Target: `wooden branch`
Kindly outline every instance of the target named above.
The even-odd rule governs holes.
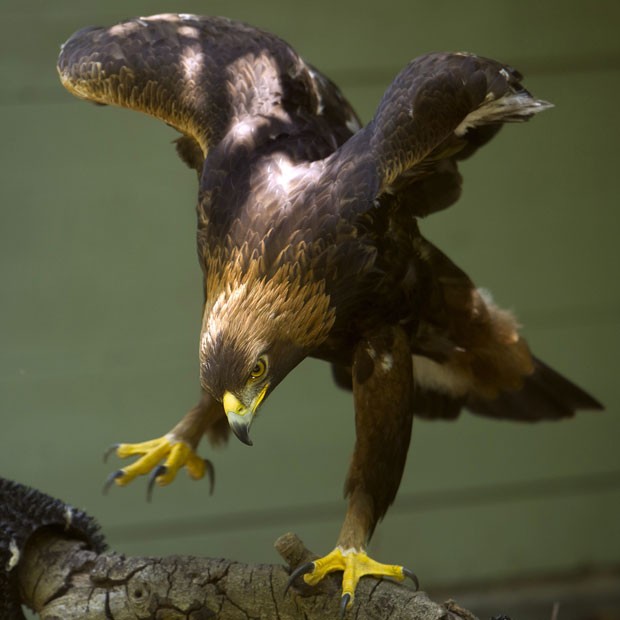
[[[274,620],[339,618],[340,578],[335,576],[312,588],[302,583],[293,585],[285,597],[284,593],[289,573],[283,565],[248,565],[229,560],[176,556],[166,558],[126,557],[113,553],[98,554],[88,550],[86,544],[49,529],[41,529],[30,538],[18,566],[18,581],[23,602],[36,611],[43,620],[134,620],[139,619],[172,620],[204,620],[217,617],[222,620],[257,618]],[[422,592],[415,592],[401,584],[364,578],[358,587],[353,609],[346,616],[360,620],[374,620],[382,618],[428,620],[471,620],[472,615],[452,604],[445,606],[433,602]],[[292,569],[314,557],[294,534],[286,534],[276,541],[276,548]]]

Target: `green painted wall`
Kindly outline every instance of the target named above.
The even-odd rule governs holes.
[[[527,74],[527,86],[558,106],[525,126],[509,127],[489,146],[462,167],[466,190],[458,206],[423,223],[423,231],[503,305],[517,310],[533,348],[544,359],[597,395],[608,407],[604,414],[583,413],[571,422],[530,426],[493,422],[466,415],[456,423],[417,422],[400,497],[375,536],[374,551],[379,560],[404,563],[416,570],[425,586],[620,562],[620,387],[615,364],[620,344],[620,305],[617,197],[620,78],[619,4],[615,2],[438,2],[317,2],[310,3],[137,1],[112,2],[4,0],[0,12],[0,205],[0,474],[36,486],[98,516],[114,548],[132,554],[196,553],[258,561],[278,561],[271,542],[282,532],[293,529],[318,553],[333,546],[344,510],[341,490],[354,436],[350,397],[332,387],[328,367],[306,361],[275,391],[254,429],[252,450],[236,442],[209,455],[216,465],[216,492],[209,498],[206,484],[181,478],[146,505],[142,480],[102,497],[101,484],[115,463],[102,465],[101,454],[111,442],[141,440],[165,433],[198,397],[197,356],[201,287],[194,246],[195,175],[179,162],[170,143],[175,132],[155,121],[126,111],[90,106],[71,98],[56,80],[55,61],[59,46],[75,29],[92,24],[109,24],[132,15],[172,11],[223,14],[275,31],[341,85],[365,120],[369,119],[385,87],[409,58],[434,49],[470,50],[509,62]]]

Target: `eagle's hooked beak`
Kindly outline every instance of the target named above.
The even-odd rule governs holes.
[[[256,412],[267,391],[267,385],[252,401],[249,407],[243,404],[235,395],[230,392],[225,392],[223,398],[223,405],[230,426],[237,438],[245,444],[251,446],[253,444],[249,436],[249,430]]]

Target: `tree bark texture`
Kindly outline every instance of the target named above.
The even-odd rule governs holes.
[[[316,558],[294,534],[286,534],[276,541],[276,548],[288,565],[249,565],[229,560],[186,556],[156,557],[128,557],[107,551],[106,543],[95,520],[85,513],[37,490],[0,478],[0,620],[23,620],[22,604],[31,608],[44,620],[205,620],[209,618],[277,620],[338,618],[341,596],[341,579],[339,574],[329,576],[317,586],[309,587],[300,578],[286,591],[290,572],[298,566]],[[347,617],[359,620],[397,619],[436,620],[471,620],[473,616],[452,603],[440,605],[431,601],[424,593],[415,592],[406,585],[366,578],[358,586],[353,607],[346,612]]]
[[[290,570],[280,565],[248,565],[228,560],[175,556],[165,558],[127,557],[113,553],[98,553],[88,550],[86,543],[48,529],[36,532],[28,542],[18,567],[18,580],[21,599],[44,620],[123,620],[152,619],[156,620],[257,619],[291,620],[298,618],[309,620],[339,617],[340,591],[339,576],[330,577],[314,588],[297,582],[284,594]],[[459,620],[473,617],[453,604],[441,605],[432,601],[422,592],[415,592],[405,586],[387,581],[365,579],[359,584],[353,608],[347,611],[347,617],[358,620],[373,619]],[[291,568],[314,557],[295,535],[287,534],[278,539],[275,546]]]

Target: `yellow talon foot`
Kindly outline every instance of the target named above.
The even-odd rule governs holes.
[[[134,444],[118,444],[112,447],[106,454],[106,458],[111,451],[115,451],[119,459],[137,455],[141,457],[133,463],[117,471],[110,475],[104,488],[104,492],[114,483],[119,486],[124,486],[140,475],[151,474],[149,484],[149,498],[154,484],[161,486],[169,485],[175,478],[180,468],[185,467],[190,477],[196,480],[203,478],[205,473],[209,474],[212,492],[213,484],[213,467],[210,461],[200,458],[189,444],[169,434],[160,438]]]
[[[363,550],[336,548],[326,556],[299,567],[291,574],[289,585],[299,576],[303,574],[305,583],[313,586],[319,583],[327,574],[337,571],[343,571],[342,586],[342,597],[341,614],[353,603],[356,588],[359,581],[362,577],[368,575],[380,578],[389,577],[398,581],[403,581],[407,576],[413,580],[417,590],[418,586],[418,580],[413,573],[402,566],[382,564],[377,562],[371,558]]]

